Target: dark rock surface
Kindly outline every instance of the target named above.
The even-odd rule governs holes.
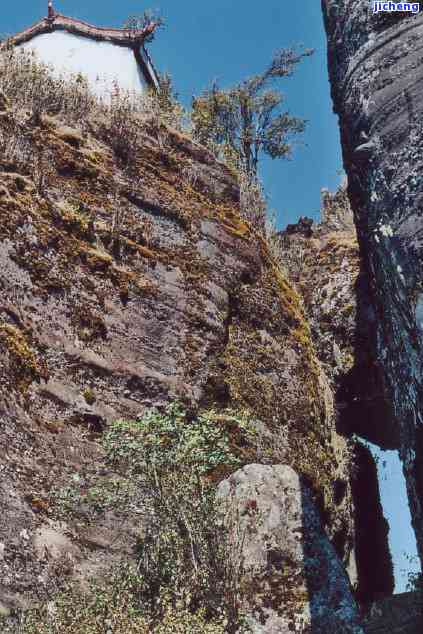
[[[364,621],[365,625],[365,630],[367,634],[421,634],[423,625],[423,596],[419,593],[408,592],[375,603],[371,605]]]
[[[373,324],[374,356],[381,370],[390,408],[390,417],[400,434],[400,452],[405,472],[414,528],[420,554],[423,558],[423,388],[422,359],[423,337],[422,314],[422,254],[423,142],[421,85],[423,76],[421,60],[421,43],[423,35],[423,15],[412,16],[399,14],[373,16],[370,3],[359,0],[322,0],[329,46],[329,69],[335,110],[339,116],[345,169],[348,175],[350,200],[354,211],[370,307],[375,317]]]
[[[300,217],[299,221],[294,224],[288,224],[286,228],[283,233],[285,233],[288,235],[299,234],[305,237],[310,238],[313,233],[313,225],[314,221],[307,217]]]
[[[360,603],[368,604],[372,601],[392,595],[395,587],[393,565],[388,541],[389,525],[383,514],[383,509],[381,503],[377,469],[375,461],[369,449],[357,441],[354,450],[356,470],[352,479],[352,485],[355,519],[355,545],[358,579],[356,596]]]

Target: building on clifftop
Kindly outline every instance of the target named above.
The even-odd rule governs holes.
[[[91,88],[97,96],[108,98],[117,82],[120,89],[142,95],[149,88],[158,88],[158,77],[145,46],[146,41],[152,36],[158,24],[154,20],[141,29],[122,29],[97,27],[56,12],[50,0],[47,16],[23,31],[11,37],[7,44],[24,51],[34,51],[38,60],[51,66],[57,75],[80,74],[86,77]]]

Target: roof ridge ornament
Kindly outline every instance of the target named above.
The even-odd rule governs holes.
[[[52,0],[49,0],[48,3],[48,19],[50,20],[54,20],[55,16],[55,11],[53,7],[53,3]]]

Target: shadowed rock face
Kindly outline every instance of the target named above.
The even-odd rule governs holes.
[[[423,15],[411,17],[402,14],[373,16],[370,4],[359,0],[322,0],[329,46],[329,69],[335,110],[339,116],[345,169],[348,173],[350,198],[353,206],[370,305],[376,317],[374,324],[374,355],[381,369],[391,409],[391,416],[400,433],[400,452],[404,466],[413,521],[421,557],[423,555],[423,393],[422,354],[423,338],[422,251],[423,224],[422,213],[423,191],[422,110],[421,88],[423,77],[423,67],[421,63],[421,43],[423,35]]]
[[[304,232],[304,218],[288,232],[280,233],[283,243],[284,263],[303,300],[317,354],[334,389],[338,431],[348,436],[356,434],[380,445],[397,448],[398,439],[394,427],[386,424],[386,407],[385,400],[371,352],[370,322],[366,310],[368,300],[363,289],[364,276],[360,271],[359,249],[353,217],[346,189],[343,184],[336,193],[322,192],[321,222],[312,227],[311,236]],[[394,584],[391,556],[389,551],[387,523],[383,515],[380,499],[376,466],[370,452],[362,445],[351,441],[355,459],[355,466],[351,478],[354,507],[355,531],[355,557],[351,560],[349,568],[350,578],[356,589],[356,595],[363,604],[393,593]],[[335,488],[341,493],[346,483],[339,479]]]
[[[407,592],[372,604],[369,609],[365,619],[366,634],[420,634],[422,625],[423,614],[421,593],[415,592]]]

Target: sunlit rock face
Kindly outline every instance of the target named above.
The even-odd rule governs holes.
[[[62,31],[56,31],[49,33],[41,34],[18,46],[19,50],[33,51],[39,60],[52,66],[56,75],[62,75],[66,76],[79,73],[86,77],[94,93],[99,97],[106,98],[110,95],[116,83],[123,90],[141,94],[147,90],[147,84],[136,59],[134,52],[131,48],[104,41],[98,41]]]
[[[263,426],[254,447],[241,446],[243,461],[266,461],[286,463],[306,479],[321,514],[322,525],[341,563],[349,562],[355,538],[349,477],[351,460],[345,439],[336,432],[333,394],[318,359],[299,298],[263,243],[239,215],[239,190],[231,172],[203,148],[170,128],[163,141],[147,128],[138,142],[134,172],[126,173],[110,142],[114,129],[101,117],[90,119],[88,132],[65,126],[60,118],[50,116],[42,126],[28,126],[32,161],[38,147],[47,148],[50,164],[44,195],[36,193],[36,184],[21,170],[0,154],[0,446],[8,449],[0,453],[0,544],[4,544],[4,557],[0,557],[0,601],[8,610],[49,592],[49,560],[38,555],[51,539],[72,556],[86,577],[133,554],[140,528],[139,512],[104,521],[101,513],[91,526],[102,545],[93,549],[79,532],[79,511],[69,520],[76,529],[53,525],[41,509],[58,509],[56,492],[73,485],[75,473],[95,479],[107,469],[99,442],[102,432],[116,419],[132,420],[153,406],[162,409],[169,401],[180,400],[193,413],[206,410],[247,412]],[[118,249],[113,234],[118,209],[122,216]],[[6,134],[7,117],[0,117],[0,133]],[[63,537],[75,535],[70,544]]]
[[[295,471],[287,465],[268,465],[250,464],[239,470],[219,485],[219,494],[234,546],[232,554],[236,565],[236,557],[241,557],[243,564],[241,583],[241,602],[246,602],[247,622],[253,634],[275,634],[293,632],[305,634],[364,634],[346,573],[322,526],[311,492]],[[239,519],[237,524],[230,523],[233,516]]]
[[[423,142],[421,85],[423,77],[420,44],[423,34],[423,15],[411,16],[403,13],[373,15],[371,4],[357,0],[322,0],[329,47],[329,68],[335,111],[339,114],[344,162],[349,181],[349,195],[353,206],[364,270],[367,279],[369,303],[374,313],[374,355],[381,369],[391,409],[391,416],[400,433],[400,452],[406,477],[411,510],[421,557],[423,553],[423,396],[421,302],[423,263],[423,223],[421,209],[423,198]]]

